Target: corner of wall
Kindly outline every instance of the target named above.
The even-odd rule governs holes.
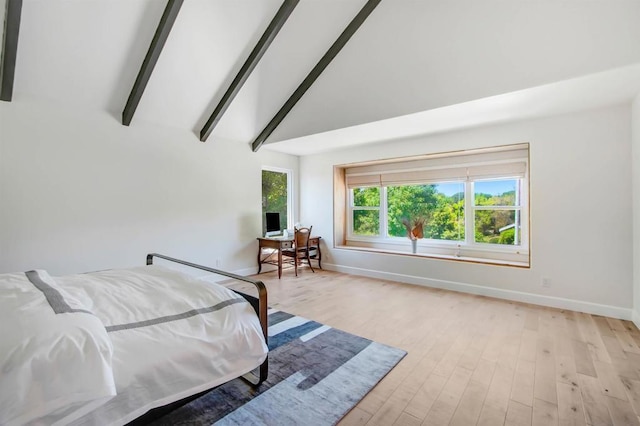
[[[633,222],[632,226],[633,230],[633,295],[633,321],[640,330],[640,91],[632,102],[631,113],[631,122],[632,176],[632,196]]]

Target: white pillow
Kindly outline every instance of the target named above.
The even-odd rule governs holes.
[[[19,425],[34,422],[41,424],[67,423],[104,403],[116,394],[113,373],[111,366],[113,347],[103,323],[63,289],[44,271],[31,271],[26,274],[0,274],[0,323],[2,327],[0,338],[0,424]]]

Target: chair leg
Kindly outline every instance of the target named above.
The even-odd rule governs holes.
[[[295,276],[297,277],[298,261],[297,255],[294,259],[294,264]]]
[[[307,262],[309,266],[313,273],[315,273],[315,272],[312,266],[309,254],[307,251],[306,258]]]

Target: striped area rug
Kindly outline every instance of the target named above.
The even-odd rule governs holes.
[[[157,420],[153,425],[303,425],[323,426],[335,424],[356,404],[406,355],[405,351],[378,343],[307,319],[280,311],[269,310],[269,378],[256,390],[239,378],[219,387],[173,412]]]

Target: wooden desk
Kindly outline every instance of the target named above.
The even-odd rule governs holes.
[[[282,250],[294,247],[294,238],[293,236],[285,238],[283,237],[277,238],[257,237],[259,244],[257,259],[258,263],[258,273],[260,273],[262,264],[270,264],[278,266],[278,277],[281,278],[282,270]],[[309,248],[317,251],[318,254],[310,257],[318,261],[318,266],[321,270],[321,261],[320,236],[311,236],[309,239]],[[264,257],[262,252],[266,247],[275,250]],[[277,251],[277,259],[273,259],[276,255],[275,251]]]

